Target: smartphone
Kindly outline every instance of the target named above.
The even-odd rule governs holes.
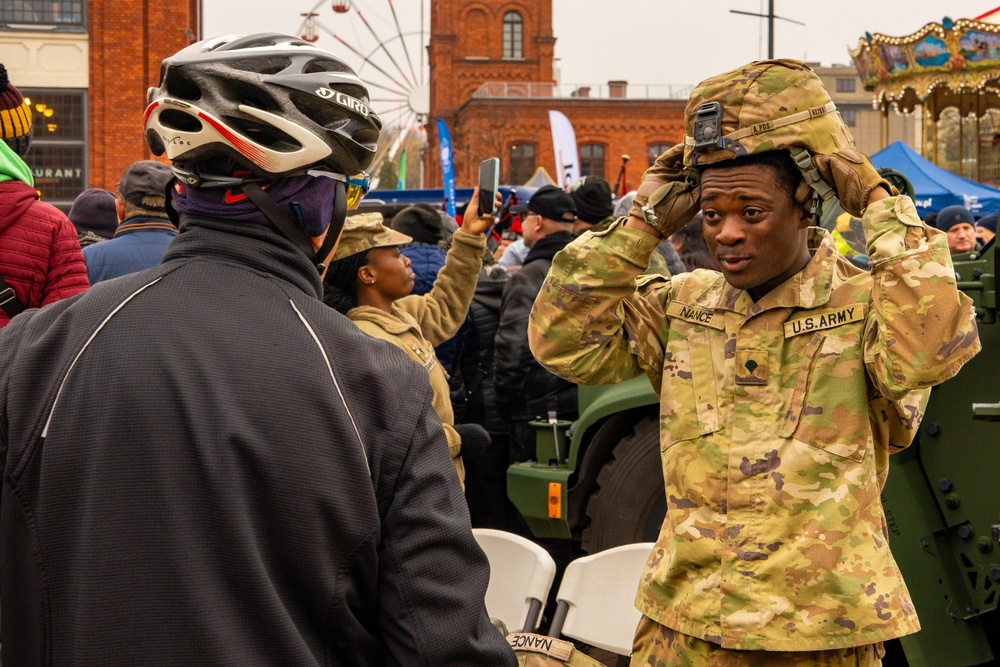
[[[485,160],[481,162],[479,169],[478,187],[479,191],[479,211],[480,215],[496,215],[496,195],[499,185],[499,173],[500,163],[499,158],[494,157]]]

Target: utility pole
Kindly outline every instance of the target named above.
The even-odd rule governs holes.
[[[807,24],[784,17],[776,16],[774,12],[774,0],[768,0],[768,14],[762,14],[730,9],[730,13],[734,13],[768,19],[768,59],[774,59],[774,20],[778,19],[804,26]]]

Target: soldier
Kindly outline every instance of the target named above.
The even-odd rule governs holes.
[[[632,665],[879,665],[883,641],[919,630],[916,612],[888,547],[886,523],[879,495],[886,479],[889,453],[910,445],[932,386],[952,376],[980,349],[972,304],[957,290],[945,233],[923,226],[909,197],[897,195],[859,152],[818,77],[800,61],[759,61],[696,86],[687,107],[685,143],[665,152],[646,173],[629,214],[601,234],[585,234],[558,254],[533,310],[529,333],[533,353],[552,372],[578,383],[609,384],[645,373],[660,394],[661,452],[668,512],[635,601],[643,615],[634,642]],[[720,272],[701,269],[671,279],[640,275],[656,243],[688,221],[701,207],[706,241]],[[872,270],[865,273],[840,256],[828,232],[812,225],[811,190],[837,196],[846,211],[862,219]]]

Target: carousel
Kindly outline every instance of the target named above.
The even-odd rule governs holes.
[[[1000,7],[974,19],[944,19],[939,23],[930,23],[911,35],[896,37],[879,34],[866,34],[851,52],[851,56],[866,89],[874,93],[874,107],[882,112],[883,147],[888,143],[888,115],[891,109],[898,113],[918,115],[922,122],[921,151],[924,157],[958,175],[981,182],[1000,184],[1000,23]]]

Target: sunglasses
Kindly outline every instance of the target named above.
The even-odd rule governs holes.
[[[370,186],[370,175],[366,172],[361,172],[352,176],[347,175],[334,172],[315,170],[310,170],[306,172],[309,176],[320,177],[324,177],[339,181],[344,182],[346,186],[347,209],[352,210],[356,209],[362,198],[369,192]]]

